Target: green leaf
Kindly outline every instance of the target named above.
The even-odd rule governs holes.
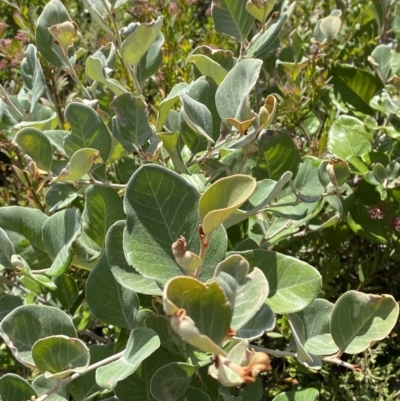
[[[331,331],[333,339],[338,346],[341,352],[345,352],[349,354],[357,354],[372,346],[375,342],[384,339],[391,332],[397,321],[399,313],[399,305],[391,295],[382,295],[366,294],[355,291],[348,291],[337,300],[333,308],[331,318]]]
[[[21,121],[16,124],[12,127],[14,132],[24,128],[34,128],[42,130],[52,130],[56,128],[59,123],[58,119],[57,114],[54,110],[39,103],[38,103],[34,109],[31,118],[28,120]],[[24,114],[26,107],[22,106]]]
[[[49,212],[54,212],[67,206],[80,196],[77,190],[72,186],[65,183],[56,183],[50,187],[46,194],[46,203],[49,208]]]
[[[45,378],[45,375],[41,375],[36,377],[32,383],[32,385],[37,392],[39,397],[45,394],[47,395],[49,391],[53,389],[56,384],[56,380],[50,379]],[[69,395],[68,388],[65,386],[59,389],[54,393],[50,395],[46,398],[46,401],[69,401]]]
[[[338,348],[332,339],[330,327],[330,320],[333,304],[323,299],[316,298],[311,304],[301,311],[296,313],[297,317],[301,320],[304,330],[304,347],[307,352],[317,355],[331,355],[337,352]],[[288,315],[289,319],[293,315]]]
[[[76,338],[77,336],[72,320],[68,315],[59,309],[54,307],[39,305],[24,305],[15,309],[4,318],[0,325],[0,334],[8,347],[10,347],[14,357],[20,362],[26,366],[34,368],[34,361],[32,357],[32,348],[36,341],[43,338],[55,335],[63,335]]]
[[[203,76],[207,76],[212,78],[219,86],[223,80],[228,72],[224,67],[215,61],[211,58],[203,54],[192,54],[187,58],[187,63],[191,63],[195,65]]]
[[[38,19],[36,27],[36,43],[39,51],[46,60],[52,64],[60,68],[67,67],[66,63],[59,47],[55,43],[52,36],[48,30],[51,26],[59,24],[66,21],[70,21],[70,18],[66,9],[60,0],[52,0],[47,3]]]
[[[245,41],[254,23],[254,19],[246,10],[246,4],[247,0],[214,0],[212,3],[212,14],[216,30],[219,32],[224,33],[234,38],[238,41],[241,42]]]
[[[21,298],[17,296],[8,294],[4,294],[0,299],[0,321],[11,312],[15,309],[23,304],[23,302]]]
[[[119,96],[114,99],[110,106],[115,111],[116,115],[113,119],[113,134],[118,140],[118,136],[122,136],[125,140],[138,146],[141,146],[149,139],[153,132],[152,128],[150,126],[147,106],[142,97],[127,93]],[[115,131],[119,132],[115,136]]]
[[[156,165],[143,165],[132,177],[128,184],[124,200],[124,209],[127,216],[127,222],[123,242],[125,256],[129,264],[146,277],[154,279],[163,284],[170,278],[180,275],[185,274],[176,262],[171,249],[172,244],[182,235],[187,239],[187,249],[195,254],[199,253],[200,246],[198,232],[199,221],[197,207],[200,194],[179,175],[164,168]],[[215,267],[225,256],[226,244],[226,233],[222,227],[215,231],[204,261],[200,275],[200,280],[206,280],[212,277]]]
[[[19,206],[6,207],[0,208],[0,226],[6,233],[15,248],[15,253],[21,256],[27,262],[31,269],[43,269],[51,266],[51,261],[46,252],[42,239],[42,229],[43,225],[48,218],[45,214],[38,210]]]
[[[252,177],[238,174],[220,179],[210,186],[202,195],[199,202],[199,215],[202,222],[203,230],[206,235],[210,233],[214,230],[221,224],[250,197],[256,187],[256,182]]]
[[[193,99],[184,92],[181,92],[179,95],[182,103],[181,114],[182,118],[191,129],[199,135],[205,137],[209,143],[215,143],[212,137],[213,129],[213,124],[211,111],[207,107],[201,103]]]
[[[75,401],[86,401],[90,400],[99,394],[103,389],[97,385],[95,378],[95,370],[88,372],[74,380],[68,385],[68,389],[70,393]],[[90,356],[90,363],[92,364],[97,363],[105,359],[114,355],[115,343],[104,345],[94,345],[89,348]],[[60,399],[55,401],[61,401]]]
[[[106,11],[101,1],[97,0],[83,0],[83,1],[91,15],[96,24],[100,26],[102,30],[106,32],[109,37],[113,37],[114,33],[113,31],[106,22],[104,16],[106,15]]]
[[[279,196],[285,185],[289,182],[293,175],[291,171],[286,171],[277,182],[269,179],[258,181],[255,191],[249,199],[223,223],[225,228],[228,228],[256,214],[265,209]]]
[[[85,70],[87,75],[91,80],[100,82],[107,87],[116,95],[121,95],[127,92],[125,88],[117,81],[109,78],[103,67],[101,60],[97,57],[89,56],[86,61]]]
[[[368,134],[363,123],[355,117],[343,115],[335,120],[329,132],[328,141],[328,150],[337,158],[345,160],[350,157],[355,156],[360,156],[371,151],[371,142],[367,136]]]
[[[179,173],[188,173],[187,168],[182,158],[182,149],[183,145],[179,130],[171,133],[160,133],[156,136],[162,141],[164,146],[171,158],[172,163],[174,164],[175,170]]]
[[[186,103],[184,104],[185,110],[181,110],[180,121],[180,126],[176,129],[181,131],[182,138],[186,145],[192,153],[196,153],[207,150],[209,145],[209,139],[207,140],[210,136],[215,142],[220,137],[221,125],[221,120],[216,109],[215,96],[217,89],[217,85],[211,79],[204,77],[200,77],[189,86],[186,98],[185,96]],[[197,105],[203,112],[203,120],[197,117],[196,111]],[[183,117],[187,110],[187,116],[192,122],[187,123]],[[202,135],[202,132],[198,132],[201,126],[208,136]],[[194,121],[201,124],[199,128],[193,126]],[[210,112],[212,127],[209,126],[210,118]]]
[[[136,70],[137,77],[138,81],[142,84],[145,80],[149,78],[157,71],[161,64],[162,60],[162,47],[164,43],[164,35],[160,32],[155,40],[150,47],[146,52],[141,58]]]
[[[174,362],[158,369],[153,376],[150,383],[150,390],[154,398],[160,401],[173,401],[177,400],[184,395],[190,383],[192,377],[195,372],[195,366],[186,363]]]
[[[38,395],[34,388],[25,380],[21,377],[15,374],[9,373],[5,373],[0,379],[0,396],[3,401],[13,401],[30,400],[37,397]]]
[[[96,266],[90,274],[86,284],[86,299],[91,313],[99,319],[109,324],[119,327],[124,327],[128,329],[132,329],[136,327],[136,314],[139,308],[139,300],[135,292],[122,286],[115,279],[109,268],[106,256],[107,255],[103,254]]]
[[[15,138],[15,141],[25,154],[26,154],[33,159],[39,169],[49,172],[51,169],[53,153],[53,149],[49,139],[43,132],[35,128],[24,128],[18,132]]]
[[[315,401],[317,400],[319,395],[319,391],[317,389],[313,388],[308,388],[308,389],[292,391],[290,392],[283,392],[281,393],[272,400],[274,401]]]
[[[156,130],[157,132],[161,132],[166,121],[168,117],[168,114],[171,109],[179,99],[179,93],[184,90],[188,87],[187,83],[182,82],[177,84],[176,84],[166,98],[160,103],[158,111]]]
[[[46,130],[42,132],[47,136],[51,143],[54,148],[55,149],[62,155],[66,157],[67,157],[67,155],[63,147],[63,144],[65,136],[69,134],[69,131],[63,130],[59,130],[53,129],[55,130]]]
[[[379,79],[367,71],[359,69],[353,66],[342,64],[336,64],[331,69],[332,80],[329,82],[333,85],[333,89],[336,96],[340,95],[342,100],[348,105],[353,107],[357,111],[367,114],[372,114],[372,110],[369,105],[369,103],[373,97],[383,86]]]
[[[204,45],[203,46],[199,46],[192,51],[188,57],[187,62],[192,62],[192,57],[199,55],[204,56],[209,59],[221,66],[226,72],[225,74],[235,66],[237,62],[237,59],[230,50],[217,49]],[[196,76],[207,76],[207,73],[201,71],[200,66],[204,64],[202,60],[198,66],[195,61],[194,63],[195,67],[199,70],[200,75],[197,73],[196,68],[194,72]],[[211,75],[211,76],[218,85],[221,84]],[[204,60],[206,63],[206,65],[209,65],[209,61]],[[197,60],[196,56],[193,60]],[[219,71],[223,71],[217,67]],[[204,59],[200,58],[199,61]],[[208,71],[208,68],[205,69]]]
[[[246,8],[249,13],[256,19],[261,22],[264,23],[267,17],[273,9],[276,2],[276,0],[268,0],[260,4],[258,2],[254,2],[250,0],[248,0],[246,4]]]
[[[296,175],[300,161],[300,154],[293,140],[287,133],[276,131],[268,131],[260,136],[260,138],[257,143],[259,150],[257,165],[254,169],[254,174],[257,179],[263,179],[267,178],[276,180],[280,178],[285,172],[289,171]]]
[[[138,293],[152,295],[162,295],[162,291],[156,281],[152,279],[143,276],[127,263],[124,255],[123,244],[123,234],[125,227],[125,221],[119,221],[109,228],[106,238],[106,253],[111,273],[112,273],[115,279],[121,286],[134,291]]]
[[[226,118],[234,118],[239,121],[243,121],[248,120],[253,117],[249,102],[249,95],[258,80],[262,65],[262,61],[255,59],[248,59],[240,62],[231,70],[228,73],[218,88],[216,94],[216,104],[218,112],[222,120],[230,127],[230,124],[226,122]]]
[[[319,28],[324,36],[328,41],[331,41],[336,37],[340,30],[341,26],[341,19],[337,16],[330,15],[330,16],[324,18],[320,21]]]
[[[189,277],[177,277],[168,281],[164,290],[163,300],[164,302],[164,310],[167,315],[175,315],[179,309],[184,309],[186,313],[193,321],[200,334],[206,336],[219,346],[223,342],[229,330],[233,313],[233,309],[227,299],[224,292],[218,283],[213,281],[204,284],[193,278]],[[183,332],[178,330],[173,326],[174,330],[186,341],[199,348],[199,344],[193,344],[193,342],[184,337]],[[183,330],[182,326],[178,327]],[[202,350],[206,352],[209,350]]]
[[[253,340],[260,337],[267,331],[271,331],[275,326],[276,321],[274,313],[268,305],[264,304],[251,319],[238,330],[236,332],[236,337],[240,338],[245,339]]]
[[[272,308],[274,313],[284,314],[297,312],[303,309],[311,303],[317,296],[321,289],[322,283],[321,276],[317,270],[308,264],[297,259],[289,256],[270,251],[262,250],[239,252],[250,264],[250,268],[258,267],[265,275],[270,287],[270,291],[265,303]]]
[[[296,347],[296,357],[299,363],[308,368],[316,370],[320,370],[322,367],[322,363],[321,359],[317,356],[309,353],[304,349],[305,336],[304,331],[304,326],[300,318],[294,314],[290,314],[289,317],[289,325],[292,332],[293,339]]]
[[[29,266],[23,258],[19,255],[13,255],[11,261],[13,267],[19,271],[24,277],[24,279],[29,279],[40,284],[45,288],[51,291],[53,291],[56,287],[53,281],[49,277],[42,275],[37,274],[33,274]],[[40,287],[38,293],[40,293],[42,290]]]
[[[231,326],[234,330],[238,330],[246,324],[258,311],[264,303],[268,295],[269,289],[268,283],[263,273],[256,267],[249,275],[249,264],[241,255],[231,255],[219,264],[216,268],[214,279],[218,282],[224,290],[227,297],[230,301],[233,308],[233,313]],[[227,286],[232,293],[230,296],[225,289]]]
[[[142,361],[149,357],[152,353],[160,347],[160,340],[155,331],[141,327],[133,330],[132,331],[125,349],[120,359],[98,368],[96,372],[96,381],[99,386],[104,388],[113,389],[116,387],[117,383],[125,379],[129,376],[133,374],[140,365]]]
[[[12,257],[16,252],[13,244],[9,238],[6,232],[1,228],[0,229],[0,271],[4,269],[4,268],[11,269],[13,268],[11,259]]]
[[[148,358],[143,361],[139,369],[132,375],[126,378],[125,380],[118,382],[117,386],[114,391],[120,401],[157,401],[152,395],[150,391],[150,385],[151,379],[155,372],[161,367],[173,362],[177,362],[176,360],[168,351],[163,348],[160,348],[148,357]]]
[[[32,95],[31,102],[30,113],[32,113],[39,101],[41,96],[45,96],[47,89],[46,81],[43,72],[41,65],[37,57],[37,49],[33,44],[29,44],[25,51],[26,57],[21,64],[21,74],[23,77],[25,85],[31,90]]]
[[[32,383],[33,388],[37,391],[39,397],[46,394],[55,387],[56,383],[56,379],[46,379],[43,374],[39,376],[35,377],[35,379]],[[46,398],[46,401],[69,401],[69,395],[68,388],[65,386],[59,389],[54,393],[50,395]]]
[[[58,177],[53,178],[52,182],[57,181],[77,181],[85,175],[90,172],[93,166],[103,163],[103,161],[99,155],[99,151],[95,149],[89,148],[84,148],[76,151],[72,156],[69,162],[66,167],[62,169]]]
[[[247,51],[246,57],[252,57],[262,59],[266,59],[271,52],[275,50],[278,46],[279,42],[279,35],[283,27],[283,26],[290,16],[296,3],[292,3],[286,11],[281,15],[279,19],[275,22],[263,33],[260,36],[256,36],[252,39],[251,44]]]
[[[61,379],[66,377],[73,373],[80,373],[84,372],[89,364],[89,351],[85,344],[80,340],[76,338],[72,338],[62,335],[55,335],[40,339],[32,346],[32,355],[35,365],[40,371],[45,373],[45,378],[54,378]]]
[[[64,309],[70,310],[73,306],[78,297],[79,293],[78,285],[76,281],[71,275],[63,274],[55,279],[54,282],[57,288],[53,291],[51,295],[53,300],[58,300]]]
[[[381,78],[383,83],[386,83],[391,74],[392,62],[393,56],[389,46],[383,44],[378,46],[377,46],[371,54],[373,60],[377,65],[377,69]]]
[[[124,59],[135,67],[138,65],[141,59],[150,48],[157,38],[160,32],[162,25],[163,19],[164,18],[160,16],[154,21],[150,23],[146,23],[138,24],[138,26],[123,42],[121,46],[121,54]]]
[[[82,242],[87,237],[97,245],[101,250],[104,246],[106,234],[111,225],[115,223],[116,221],[125,219],[126,217],[123,210],[122,200],[114,189],[106,187],[92,185],[86,190],[85,197],[85,207],[82,215],[83,229]]]
[[[48,276],[57,277],[65,273],[72,261],[72,255],[71,250],[73,242],[77,239],[81,232],[81,222],[79,209],[74,208],[61,211],[55,214],[48,219],[43,226],[43,242],[48,253],[53,262],[50,268],[46,273]]]
[[[72,132],[64,138],[64,147],[67,154],[71,156],[77,151],[83,148],[90,148],[97,149],[100,153],[100,155],[104,162],[108,159],[111,149],[111,138],[108,130],[98,114],[89,106],[80,103],[72,102],[65,108],[65,116],[68,122],[70,123]]]

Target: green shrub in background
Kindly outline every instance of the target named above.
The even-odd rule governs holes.
[[[394,375],[389,370],[384,386],[376,384],[368,369],[382,350],[369,348],[392,333],[400,309],[393,295],[377,293],[373,280],[399,260],[399,62],[396,46],[400,35],[398,6],[394,3],[360,5],[361,10],[322,10],[287,2],[222,0],[213,2],[212,17],[217,31],[234,39],[219,39],[215,31],[205,34],[195,22],[188,31],[182,16],[207,20],[206,8],[185,3],[148,4],[146,13],[155,20],[128,21],[139,12],[125,1],[87,0],[70,11],[87,10],[87,16],[77,24],[60,1],[51,0],[41,11],[37,21],[29,14],[18,22],[32,38],[20,65],[21,85],[0,88],[1,125],[6,141],[14,142],[16,155],[26,160],[26,170],[15,169],[16,175],[30,188],[30,207],[10,206],[0,208],[1,317],[0,336],[22,368],[7,363],[20,374],[7,373],[0,378],[0,395],[3,400],[105,398],[115,396],[122,400],[222,400],[351,399],[353,393],[365,399],[394,399],[397,390],[387,381]],[[340,270],[341,259],[324,250],[322,241],[327,232],[332,246],[344,247],[356,270]],[[358,286],[348,279],[348,290],[332,290],[334,279],[350,274],[358,273]],[[369,388],[363,392],[352,387],[357,380],[369,380]],[[363,362],[353,362],[349,356],[364,353]],[[336,384],[324,389],[324,382],[329,376]],[[372,249],[368,265],[363,258],[366,249]],[[22,16],[28,6],[14,4]],[[313,260],[316,267],[299,259]]]

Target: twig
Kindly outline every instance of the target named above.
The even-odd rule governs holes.
[[[64,53],[63,49],[61,49],[64,56],[64,58],[68,66],[68,71],[70,75],[73,79],[78,85],[81,88],[85,95],[88,99],[93,99],[92,97],[82,83],[77,75],[75,70],[67,54]]]
[[[65,122],[64,115],[61,109],[60,99],[59,97],[54,78],[54,71],[55,70],[51,69],[51,74],[49,79],[53,95],[54,95],[54,102],[55,106],[58,116],[62,128],[64,128]]]
[[[45,212],[46,208],[45,207],[41,202],[35,190],[34,189],[31,181],[28,174],[23,167],[24,165],[20,152],[18,147],[14,147],[19,163],[22,168],[22,171],[27,182],[29,187],[31,188],[31,192],[33,197],[39,208],[42,212]]]
[[[17,288],[25,294],[28,294],[32,291],[30,291],[20,284],[8,279],[3,276],[0,276],[0,281],[7,285]],[[42,297],[36,294],[35,294],[37,298],[41,303],[49,306],[53,306],[52,304],[47,301]]]
[[[293,352],[282,351],[269,349],[252,345],[250,345],[251,348],[257,351],[264,352],[264,353],[278,357],[282,357],[286,356],[291,357],[297,357],[297,354]],[[322,358],[321,359],[322,361],[339,365],[345,367],[354,371],[358,370],[358,367],[356,366],[341,360],[335,354],[334,356],[330,356]]]
[[[35,400],[38,401],[43,401],[51,395],[58,391],[62,387],[67,385],[74,380],[84,375],[89,372],[94,370],[101,366],[105,365],[115,360],[119,359],[123,355],[124,351],[116,354],[110,357],[91,365],[83,372],[79,373],[75,373],[71,376],[65,379],[59,380],[54,387],[40,397]]]
[[[257,351],[264,352],[264,353],[278,357],[282,357],[286,356],[291,357],[296,357],[296,353],[292,352],[276,350],[260,347],[254,345],[250,345],[251,348]]]
[[[126,189],[127,185],[125,184],[116,184],[109,182],[105,182],[99,181],[95,179],[92,179],[88,181],[81,180],[76,182],[76,184],[81,185],[90,185],[90,184],[104,187],[108,187],[116,189]]]
[[[121,49],[122,41],[117,20],[116,18],[115,11],[110,9],[107,4],[106,0],[100,0],[106,10],[113,24],[115,32],[116,38],[111,38],[115,47],[117,50],[129,74],[132,79],[135,89],[138,94],[141,94],[141,88],[136,76],[136,70],[126,61],[122,55]]]
[[[81,335],[85,335],[101,343],[105,344],[109,344],[111,342],[105,338],[101,337],[87,329],[79,332]]]
[[[11,100],[8,95],[8,94],[5,90],[1,84],[0,85],[0,96],[11,109],[18,115],[21,120],[24,120],[24,116],[22,113],[15,105]]]

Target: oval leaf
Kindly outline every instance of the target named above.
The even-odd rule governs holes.
[[[93,271],[90,274],[86,284],[86,298],[90,311],[99,319],[109,324],[119,327],[124,327],[128,329],[133,329],[136,325],[136,314],[139,308],[139,300],[135,292],[120,285],[115,279],[109,268],[106,256],[107,255],[103,254]]]
[[[56,378],[61,379],[66,377],[73,373],[80,373],[84,372],[89,364],[89,351],[85,344],[80,340],[75,338],[70,338],[63,335],[55,335],[38,340],[32,347],[32,357],[36,366],[40,371],[45,372],[45,378]]]
[[[64,138],[64,146],[66,153],[70,156],[83,148],[88,148],[97,149],[103,161],[108,159],[111,149],[111,138],[108,130],[98,114],[89,106],[80,103],[72,102],[65,108],[65,116],[68,122],[70,123],[72,132]]]
[[[8,373],[3,375],[0,379],[0,396],[3,401],[16,401],[29,400],[36,399],[38,395],[35,389],[25,380],[19,376],[15,374]]]
[[[53,262],[50,268],[46,273],[48,276],[57,277],[64,273],[68,268],[72,261],[72,255],[71,250],[73,242],[77,239],[81,232],[81,222],[79,209],[74,208],[61,211],[50,217],[43,226],[43,241],[47,251]]]
[[[252,177],[245,175],[235,175],[220,179],[209,187],[200,198],[199,205],[199,215],[202,222],[203,230],[205,234],[209,234],[222,223],[250,197],[256,188],[256,182]]]
[[[184,363],[176,362],[164,366],[156,371],[151,380],[150,387],[150,391],[155,398],[160,401],[174,401],[178,399],[183,395],[184,395],[190,383],[192,377],[196,370],[195,366]]]
[[[218,88],[216,95],[216,106],[221,119],[226,121],[227,118],[234,118],[240,121],[248,120],[252,118],[251,110],[247,100],[250,93],[258,79],[262,65],[262,61],[255,59],[247,59],[237,64],[226,76]]]
[[[129,63],[136,67],[139,63],[143,55],[149,50],[151,46],[155,41],[159,34],[162,26],[163,19],[160,15],[156,20],[149,23],[138,24],[138,26],[123,42],[121,46],[121,54],[124,59]]]
[[[164,303],[164,309],[167,315],[174,315],[180,309],[184,309],[189,317],[193,320],[196,327],[200,333],[208,337],[217,345],[222,343],[229,330],[232,317],[232,308],[226,297],[224,292],[217,282],[210,282],[204,284],[193,278],[187,277],[177,277],[169,281],[165,288],[163,297]]]
[[[107,259],[111,272],[118,283],[122,286],[138,293],[150,295],[162,295],[162,290],[155,280],[145,277],[137,272],[133,267],[129,266],[124,255],[123,244],[123,234],[125,227],[125,221],[119,221],[109,228],[106,239],[106,251]]]
[[[44,8],[37,22],[36,33],[36,42],[38,49],[43,57],[48,61],[58,67],[67,67],[66,63],[59,47],[55,43],[48,29],[52,26],[59,24],[66,21],[70,21],[70,18],[66,9],[60,0],[50,0]]]
[[[118,382],[123,380],[135,372],[143,360],[150,356],[153,352],[159,348],[160,344],[159,338],[156,332],[150,329],[141,327],[133,330],[132,331],[129,337],[128,342],[122,356],[120,359],[98,368],[96,372],[96,382],[101,387],[111,389],[115,388]]]
[[[318,271],[310,265],[295,258],[274,252],[265,250],[254,250],[239,253],[249,262],[251,268],[258,267],[265,275],[269,283],[270,291],[265,303],[270,306],[274,313],[278,313],[282,314],[293,313],[302,310],[316,298],[322,287],[322,278]]]
[[[154,279],[164,284],[170,278],[185,274],[176,262],[171,249],[172,244],[182,235],[187,239],[187,249],[195,254],[199,254],[199,243],[198,228],[199,224],[197,208],[198,200],[200,196],[196,189],[189,184],[181,176],[162,167],[154,165],[145,165],[134,174],[128,184],[124,200],[124,209],[127,216],[127,222],[123,242],[125,257],[129,264],[146,277]],[[200,275],[200,280],[206,280],[212,277],[216,264],[224,258],[226,247],[226,234],[222,226],[214,235],[204,261]]]
[[[399,305],[391,295],[380,295],[366,294],[355,291],[348,291],[338,299],[332,311],[331,320],[331,331],[333,339],[341,351],[350,354],[357,354],[372,346],[375,342],[384,338],[390,333],[397,321],[399,313]]]
[[[25,154],[26,153],[34,161],[39,169],[49,172],[51,168],[53,152],[53,149],[49,139],[43,132],[37,129],[33,128],[26,128],[19,131],[15,138],[15,141]]]
[[[63,335],[76,338],[77,336],[72,320],[66,313],[57,308],[48,306],[30,305],[25,305],[15,309],[3,319],[0,325],[0,334],[7,345],[11,350],[15,358],[24,365],[30,367],[35,367],[31,349],[37,340],[54,335]]]

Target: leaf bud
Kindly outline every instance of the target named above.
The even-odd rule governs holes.
[[[186,250],[187,243],[185,238],[181,235],[177,240],[177,241],[173,243],[171,248],[176,261],[181,268],[185,270],[189,274],[191,274],[195,271],[202,266],[202,261],[199,256],[190,251]]]
[[[57,44],[65,51],[76,41],[79,39],[80,35],[78,31],[78,25],[73,21],[66,21],[59,24],[54,25],[49,28],[48,29],[50,33],[54,39]]]

